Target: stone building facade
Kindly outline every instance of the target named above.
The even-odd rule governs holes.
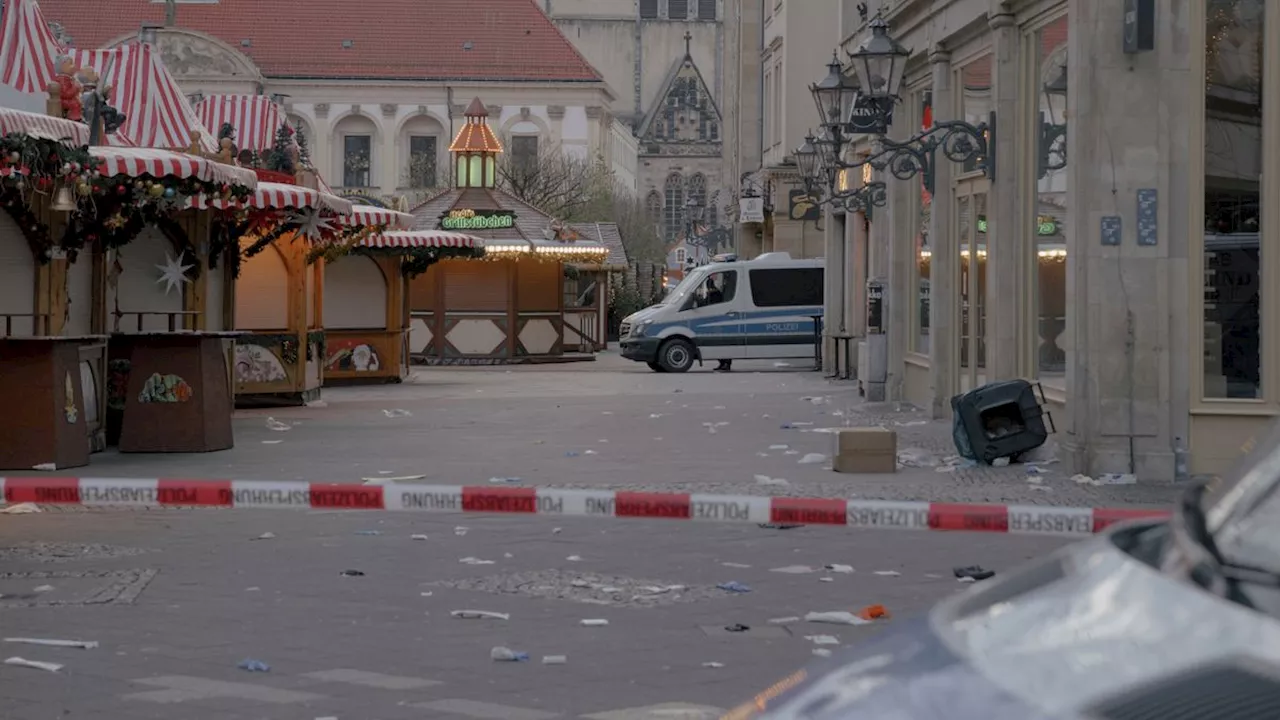
[[[845,327],[859,342],[853,368],[867,397],[909,401],[947,417],[951,396],[989,381],[1029,378],[1043,385],[1065,459],[1085,474],[1116,472],[1161,479],[1225,471],[1280,411],[1280,392],[1269,373],[1279,372],[1280,296],[1264,289],[1280,254],[1259,253],[1272,229],[1260,207],[1276,206],[1280,185],[1261,181],[1280,172],[1276,122],[1266,122],[1280,94],[1280,3],[1276,0],[1166,0],[1149,16],[1127,14],[1117,0],[953,0],[949,2],[846,0],[840,9],[845,51],[854,51],[867,36],[866,21],[881,12],[896,39],[912,52],[888,138],[902,140],[942,120],[996,121],[988,136],[992,151],[984,163],[957,164],[938,157],[932,193],[915,177],[904,181],[885,173],[869,173],[866,179],[888,182],[888,205],[867,216],[833,214],[828,229],[828,327]],[[885,284],[884,333],[866,327],[866,281]],[[1126,34],[1145,24],[1151,42],[1126,46]],[[848,162],[875,150],[868,136],[847,153]],[[811,71],[815,83],[825,71],[816,64]]]

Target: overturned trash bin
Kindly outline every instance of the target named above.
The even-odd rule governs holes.
[[[1035,390],[1040,387],[1024,380],[1012,380],[988,384],[952,398],[953,420],[953,436],[958,454],[965,458],[990,465],[996,458],[1006,457],[1015,462],[1020,455],[1039,447],[1045,442],[1051,429],[1056,432],[1050,415],[1041,407],[1044,400],[1042,388],[1038,399]],[[1045,428],[1047,419],[1050,429]]]

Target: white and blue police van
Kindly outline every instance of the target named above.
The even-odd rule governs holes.
[[[732,257],[695,268],[659,303],[626,317],[620,325],[621,356],[647,365],[656,372],[687,372],[697,361],[728,360],[813,358],[823,311],[824,289],[824,261],[820,259],[794,260],[786,253],[768,253],[743,262]]]

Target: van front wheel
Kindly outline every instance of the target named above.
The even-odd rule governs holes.
[[[687,340],[676,338],[667,341],[659,350],[658,363],[666,372],[683,373],[688,371],[693,365],[695,361],[694,347]]]

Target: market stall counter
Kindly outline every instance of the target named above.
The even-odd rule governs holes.
[[[90,447],[87,426],[90,414],[96,417],[98,410],[97,397],[83,395],[81,378],[81,351],[84,347],[104,343],[106,335],[0,337],[0,396],[6,397],[6,410],[0,417],[0,469],[17,470],[51,470],[89,465]]]
[[[234,403],[230,379],[227,346],[240,333],[230,332],[192,332],[117,333],[110,338],[112,359],[127,360],[127,370],[113,378],[113,398],[121,409],[118,444],[121,453],[208,452],[229,449],[234,446],[231,420]]]

